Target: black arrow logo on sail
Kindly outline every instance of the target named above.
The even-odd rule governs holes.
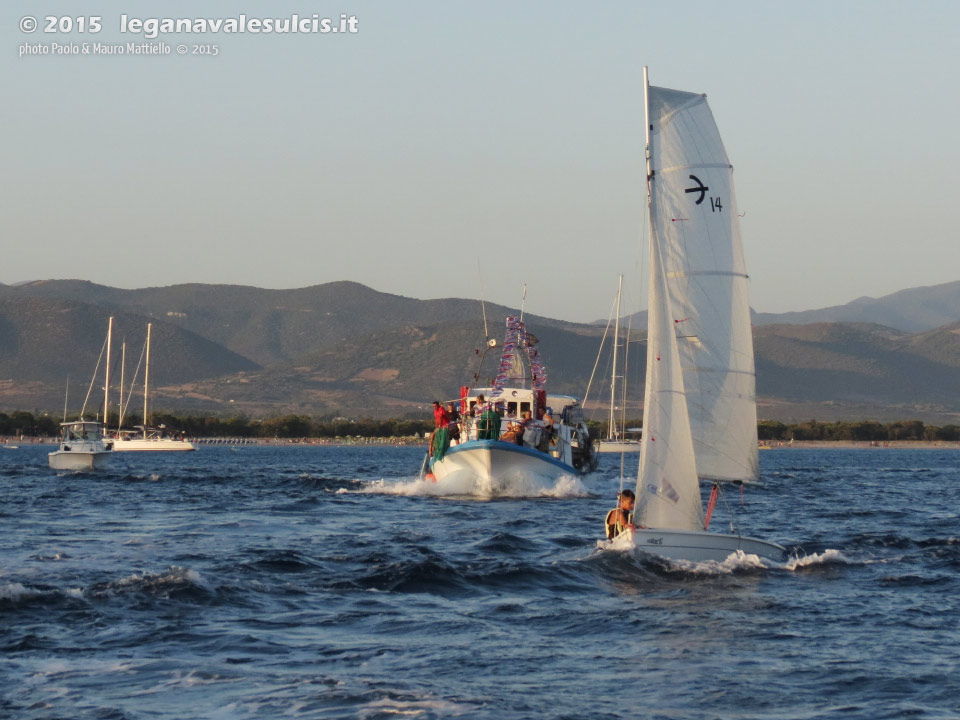
[[[691,193],[700,192],[700,197],[696,200],[695,204],[699,205],[703,202],[706,192],[710,189],[706,186],[704,186],[700,179],[694,175],[689,175],[689,179],[690,179],[697,183],[698,187],[694,187],[685,189],[685,193]]]

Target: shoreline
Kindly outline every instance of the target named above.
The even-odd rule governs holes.
[[[198,446],[246,446],[269,447],[354,447],[359,446],[392,447],[426,447],[426,441],[392,437],[347,439],[315,438],[226,438],[204,437],[205,438],[188,438]],[[759,443],[759,450],[828,449],[868,449],[872,450],[907,449],[960,450],[960,441],[918,441],[912,440],[884,441],[809,440],[805,441],[769,441]],[[0,448],[12,449],[19,446],[42,445],[58,445],[59,439],[52,437],[0,437]]]
[[[759,446],[761,450],[817,449],[869,449],[873,450],[896,449],[934,449],[941,450],[945,449],[960,450],[960,441],[927,441],[923,440],[877,441],[816,440],[808,441],[795,441],[791,443],[787,441],[777,441],[761,442]]]

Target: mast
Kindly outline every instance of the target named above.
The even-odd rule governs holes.
[[[615,430],[616,383],[617,371],[617,360],[619,336],[619,325],[621,310],[621,301],[623,274],[620,274],[619,279],[616,306],[616,313],[614,329],[612,371],[610,393],[610,406],[607,439],[612,442],[617,434]]]
[[[123,392],[125,385],[125,366],[126,346],[125,337],[121,344],[121,374],[119,391],[120,401],[119,399],[118,431],[122,426],[125,407]]]
[[[144,400],[143,423],[143,437],[147,437],[148,394],[149,382],[150,352],[150,347],[152,323],[148,323],[147,327],[146,350],[145,375],[144,382]]]
[[[649,100],[649,85],[648,66],[644,66],[643,71],[644,93],[645,127],[645,146],[647,179],[648,221],[648,228],[652,233],[652,217],[650,213],[650,207],[652,200],[652,184],[653,180],[652,163],[651,130]]]
[[[109,397],[110,377],[111,355],[112,334],[114,318],[111,316],[108,323],[108,329],[106,355],[105,386],[105,393],[103,419],[104,428],[108,428],[109,410]]]

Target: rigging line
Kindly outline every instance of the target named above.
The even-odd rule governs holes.
[[[126,401],[122,407],[122,417],[126,415],[128,407],[132,397],[134,386],[139,375],[140,369],[143,362],[146,349],[146,341],[142,347],[141,355],[133,377],[130,384]],[[146,417],[142,421],[145,427],[146,425]]]
[[[84,416],[86,407],[92,391],[107,344],[107,338],[105,337],[95,369],[94,373],[91,379],[85,399],[81,409],[80,418],[82,421]]]
[[[736,513],[732,509],[726,498],[725,492],[721,483],[716,483],[716,485],[719,489],[718,495],[725,508],[729,515],[731,532],[735,534],[740,538],[741,534],[738,521],[737,523]]]
[[[608,322],[603,334],[595,363],[588,382],[587,388],[584,394],[582,406],[585,410],[591,387],[593,382],[605,341],[611,325],[616,305],[616,301],[615,299],[608,318]]]
[[[483,319],[485,339],[489,339],[490,335],[489,335],[487,319],[485,311],[484,290],[479,255],[477,258],[477,264],[480,287],[480,299]]]

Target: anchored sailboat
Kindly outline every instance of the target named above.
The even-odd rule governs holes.
[[[706,532],[721,483],[751,483],[758,477],[754,362],[747,285],[730,164],[705,95],[649,86],[645,67],[648,198],[650,230],[650,267],[647,362],[641,461],[637,485],[636,530],[614,541],[616,547],[630,540],[637,548],[672,559],[724,561],[731,553],[743,552],[775,560],[782,560],[786,549],[774,543],[739,535]],[[714,483],[706,514],[702,508],[699,480]]]
[[[620,323],[623,275],[620,273],[616,298],[611,369],[609,415],[606,437],[597,441],[597,453],[638,453],[640,449],[640,441],[626,436],[627,430],[625,425],[626,413],[626,363],[630,341],[628,334],[623,343],[623,361],[622,376],[617,376],[620,352]],[[616,417],[618,406],[620,410],[620,418]]]
[[[166,436],[164,426],[152,427],[147,424],[148,416],[149,392],[150,354],[152,324],[148,322],[144,350],[146,359],[144,379],[143,398],[143,425],[135,426],[134,430],[118,429],[114,436],[114,450],[118,452],[139,451],[160,451],[173,452],[192,451],[197,447],[181,434],[173,437]],[[122,414],[120,422],[122,425]]]

